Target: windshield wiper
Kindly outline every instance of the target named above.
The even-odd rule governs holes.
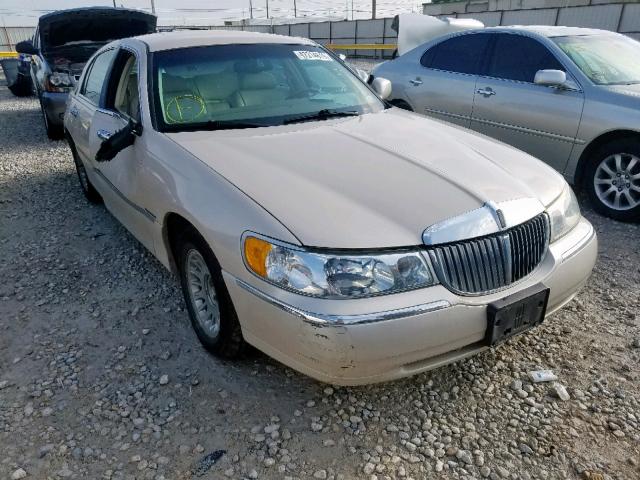
[[[258,128],[268,126],[268,125],[243,121],[229,120],[210,120],[205,122],[189,124],[189,123],[175,125],[177,131],[218,130],[242,129],[251,128]]]
[[[324,120],[332,118],[345,117],[358,116],[361,114],[356,111],[344,111],[328,109],[323,109],[319,111],[309,114],[302,115],[295,117],[290,118],[282,122],[284,125],[309,121],[318,120]]]

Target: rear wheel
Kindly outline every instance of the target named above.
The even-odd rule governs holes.
[[[52,140],[59,140],[63,138],[64,131],[62,126],[56,125],[51,124],[45,110],[42,100],[40,100],[40,105],[43,118],[45,126],[46,133],[48,138]]]
[[[591,157],[585,171],[584,186],[595,210],[602,214],[621,221],[635,221],[640,219],[640,139],[627,138],[610,142],[598,148]]]
[[[14,96],[20,97],[24,97],[32,95],[32,89],[30,83],[26,81],[22,80],[15,81],[15,83],[8,87]]]
[[[89,202],[96,204],[102,203],[103,199],[91,182],[88,176],[86,169],[75,148],[71,140],[68,141],[71,149],[74,162],[80,185],[85,196]]]
[[[222,276],[221,269],[211,250],[204,239],[195,230],[189,229],[176,243],[176,257],[178,265],[182,290],[192,325],[197,336],[205,348],[217,356],[228,358],[234,358],[240,356],[246,348],[237,316]]]

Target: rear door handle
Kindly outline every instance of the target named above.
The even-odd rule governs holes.
[[[418,78],[415,79],[409,80],[409,81],[412,85],[417,86],[421,85],[424,82]]]
[[[487,97],[494,95],[496,95],[496,92],[491,89],[490,87],[486,87],[486,88],[477,90],[476,93],[483,95]]]
[[[112,133],[106,130],[101,129],[97,131],[96,134],[98,138],[104,141],[109,139],[112,135]]]

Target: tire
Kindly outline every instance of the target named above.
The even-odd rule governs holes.
[[[12,85],[8,87],[11,92],[14,96],[21,97],[26,97],[32,95],[32,91],[31,86],[28,82],[22,81],[18,81]]]
[[[40,101],[40,105],[46,132],[48,138],[52,140],[59,140],[63,138],[64,134],[63,127],[58,125],[54,125],[50,123],[44,107],[41,99]]]
[[[640,138],[622,138],[605,144],[597,148],[590,157],[586,166],[583,181],[583,187],[587,194],[594,209],[601,214],[623,222],[631,222],[640,220]]]
[[[95,204],[99,204],[103,203],[103,199],[91,182],[87,174],[86,169],[75,148],[72,141],[69,138],[69,145],[71,150],[79,181],[83,193],[89,202]]]
[[[194,229],[188,229],[176,242],[175,251],[179,272],[181,287],[193,329],[203,346],[210,352],[216,356],[229,359],[241,356],[245,351],[247,345],[243,338],[239,322],[229,294],[223,279],[220,266],[213,253],[204,239]],[[205,286],[196,291],[198,275],[200,284]],[[195,272],[195,268],[199,264],[201,274]]]
[[[394,106],[408,111],[414,111],[410,105],[406,102],[403,100],[393,100],[389,102]]]

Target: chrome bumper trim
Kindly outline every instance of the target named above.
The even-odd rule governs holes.
[[[359,325],[402,318],[412,317],[418,315],[432,312],[452,306],[448,301],[444,300],[386,311],[371,313],[351,315],[340,315],[324,314],[308,312],[285,303],[263,292],[241,280],[236,279],[237,285],[261,299],[276,307],[277,307],[290,314],[298,317],[308,323],[319,326],[344,326]]]

